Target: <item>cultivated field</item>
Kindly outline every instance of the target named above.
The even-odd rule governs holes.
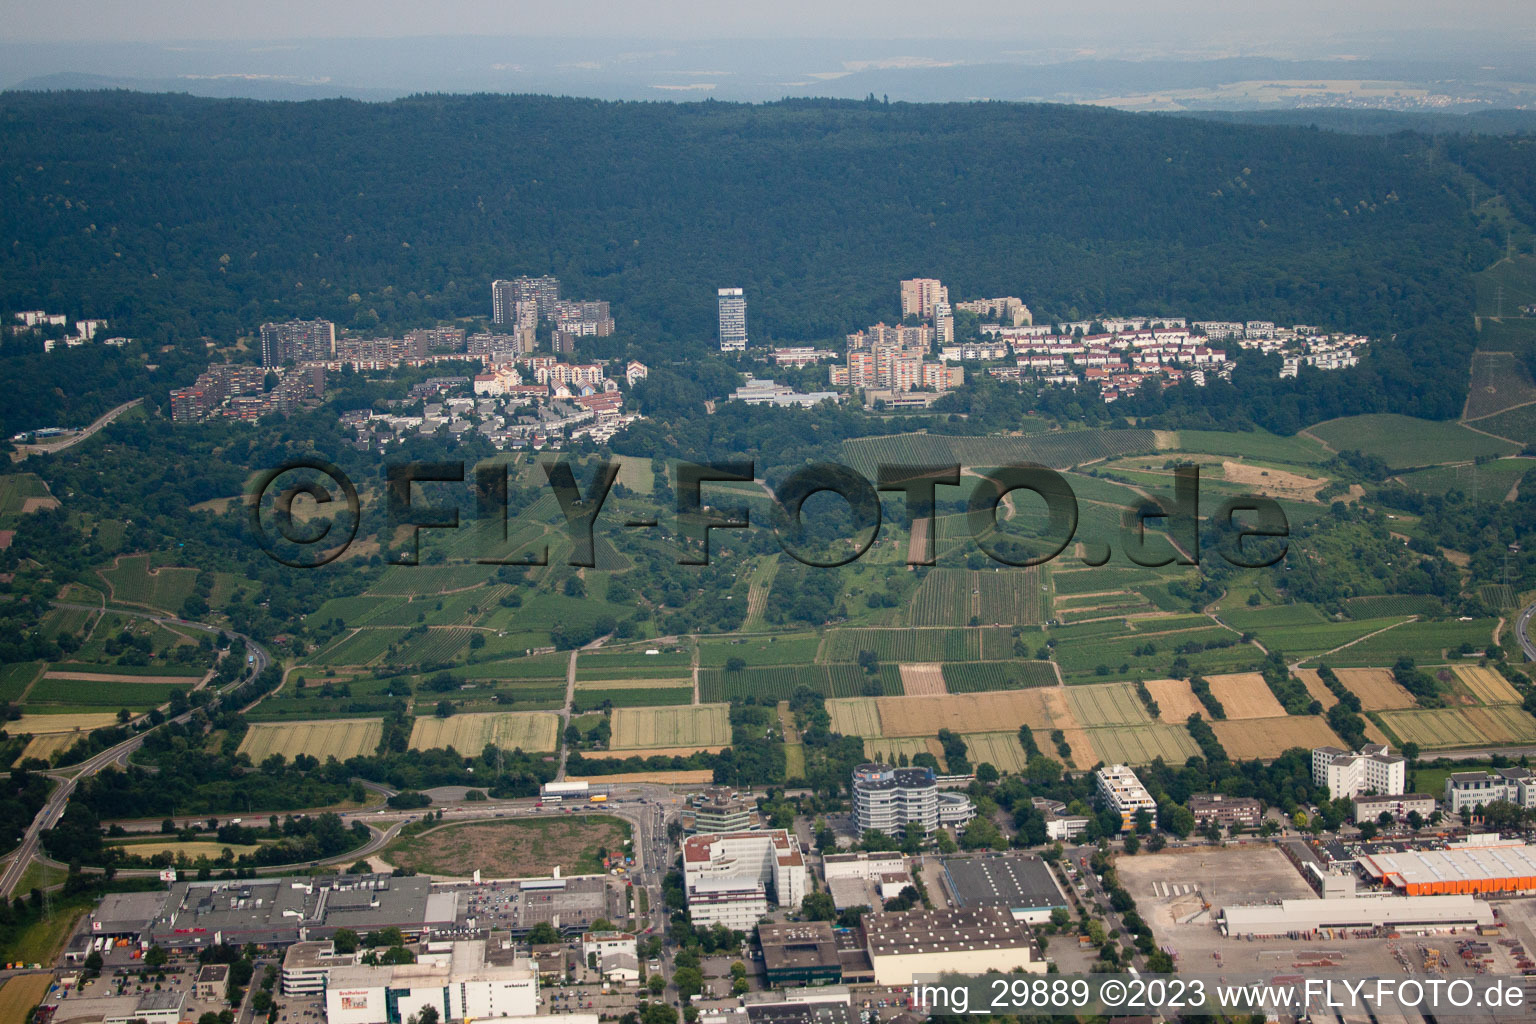
[[[878,739],[882,737],[881,720],[876,698],[847,698],[827,701],[827,709],[831,718],[831,731],[844,735]],[[924,735],[929,731],[921,731],[916,735]],[[936,729],[930,731],[936,733]]]
[[[1047,757],[1060,761],[1065,757],[1069,767],[1086,768],[1101,760],[1091,740],[1092,735],[1108,732],[1105,730],[1086,730],[1079,728],[1063,728],[1064,738],[1070,749],[1070,756],[1064,755],[1060,752],[1051,736],[1051,730],[1034,729],[1032,733],[1039,748]]]
[[[1312,426],[1310,432],[1338,451],[1355,450],[1380,458],[1392,468],[1399,469],[1466,459],[1485,454],[1504,455],[1515,453],[1520,446],[1497,440],[1454,423],[1424,420],[1393,414],[1367,414],[1328,421]]]
[[[1135,725],[1152,721],[1151,716],[1136,694],[1132,684],[1113,683],[1109,684],[1071,687],[1066,692],[1067,702],[1076,721],[1086,728],[1108,726]]]
[[[871,761],[891,765],[898,764],[900,755],[905,754],[909,762],[918,754],[925,753],[932,754],[942,766],[945,762],[942,749],[936,738],[906,737],[908,738],[864,738],[864,756]],[[996,765],[1001,769],[1003,765]]]
[[[1382,712],[1381,717],[1388,730],[1397,737],[1399,742],[1416,742],[1425,750],[1460,747],[1496,746],[1536,741],[1536,719],[1518,708],[1509,706]]]
[[[1284,707],[1279,704],[1260,673],[1239,673],[1206,677],[1212,694],[1222,705],[1229,720],[1237,720],[1280,717],[1286,714]]]
[[[899,665],[903,693],[909,696],[932,695],[941,695],[946,693],[943,671],[943,665],[936,663],[914,663]]]
[[[1016,732],[967,733],[963,738],[967,745],[969,758],[973,765],[987,762],[1003,772],[1021,773],[1025,770],[1027,757]]]
[[[1088,730],[1088,738],[1097,757],[1109,763],[1146,764],[1160,757],[1169,765],[1182,765],[1189,757],[1200,755],[1199,747],[1182,724],[1149,723],[1129,727],[1110,729],[1103,728]],[[1080,765],[1085,763],[1077,754],[1077,744],[1073,742],[1074,758]]]
[[[24,714],[15,720],[5,723],[5,730],[10,735],[85,732],[116,724],[116,715],[109,713],[63,713],[59,714]]]
[[[1187,680],[1175,679],[1157,679],[1145,681],[1145,685],[1158,705],[1161,719],[1171,723],[1183,723],[1191,713],[1205,714],[1204,707],[1193,693]]]
[[[88,734],[84,732],[69,732],[67,733],[47,733],[34,736],[23,750],[23,758],[34,757],[49,761],[57,753],[67,750]]]
[[[24,1024],[31,1019],[31,1012],[46,996],[53,982],[52,974],[40,973],[12,976],[0,989],[0,1024]]]
[[[1285,716],[1280,718],[1213,721],[1209,723],[1228,755],[1235,759],[1272,758],[1293,747],[1312,748],[1329,745],[1342,746],[1342,742],[1319,716]]]
[[[585,781],[593,785],[618,785],[634,783],[647,783],[663,785],[695,785],[712,783],[714,771],[707,769],[699,770],[681,770],[650,772],[633,772],[594,776],[584,776],[576,775],[568,776],[569,781]]]
[[[447,718],[419,717],[415,719],[410,740],[410,748],[420,750],[451,747],[460,753],[472,756],[478,755],[488,743],[503,749],[520,749],[530,752],[552,752],[558,749],[559,715],[549,712],[507,712],[456,714]]]
[[[872,699],[878,709],[878,730],[874,732],[838,730],[850,735],[932,736],[942,727],[958,733],[1014,730],[1027,722],[1033,729],[1078,728],[1060,689],[1053,688],[1039,689],[922,697],[884,697]],[[838,712],[834,712],[834,729],[839,721]],[[843,701],[828,701],[829,709]]]
[[[192,686],[201,679],[202,673],[186,675],[148,675],[105,672],[90,672],[50,670],[44,676],[44,680],[64,680],[137,684],[176,684],[184,686]]]
[[[1521,702],[1521,696],[1503,676],[1493,669],[1476,666],[1456,666],[1453,671],[1482,704],[1517,704]]]
[[[145,842],[130,842],[109,844],[111,848],[122,850],[126,855],[150,858],[167,853],[179,859],[179,855],[183,855],[189,860],[196,861],[200,856],[216,861],[227,848],[235,857],[258,850],[260,845],[221,843],[215,840],[180,842],[172,840]]]
[[[301,753],[323,761],[333,756],[340,762],[355,756],[373,755],[382,737],[382,721],[378,719],[340,719],[336,720],[251,724],[237,752],[247,754],[256,765],[275,752],[290,760]]]
[[[1227,481],[1242,484],[1250,488],[1253,492],[1273,497],[1313,501],[1317,492],[1328,483],[1327,477],[1313,477],[1273,468],[1227,460],[1222,463],[1223,475]]]
[[[578,693],[587,690],[603,690],[692,688],[691,678],[629,678],[625,679],[586,680],[577,679],[574,687]]]
[[[611,751],[631,751],[648,748],[700,749],[728,745],[731,740],[728,704],[705,704],[683,707],[653,708],[618,708],[613,711]]]
[[[1338,698],[1328,689],[1316,669],[1298,669],[1292,673],[1302,681],[1310,695],[1321,703],[1325,711],[1329,709],[1338,702]]]
[[[1372,711],[1391,709],[1412,708],[1417,703],[1414,697],[1393,679],[1390,670],[1374,668],[1339,668],[1334,670],[1340,682],[1360,699],[1363,710]]]

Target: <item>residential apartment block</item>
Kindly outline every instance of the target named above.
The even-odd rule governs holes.
[[[949,297],[947,288],[937,279],[923,279],[919,278],[900,281],[900,301],[902,317],[914,316],[924,319],[933,319],[936,307],[940,303],[948,304]]]
[[[746,302],[742,288],[718,288],[718,337],[720,351],[744,351],[748,343],[748,335],[746,315]]]
[[[293,320],[288,322],[263,324],[260,329],[261,364],[265,367],[276,367],[290,360],[296,362],[328,362],[334,358],[336,350],[335,324],[326,320]]]

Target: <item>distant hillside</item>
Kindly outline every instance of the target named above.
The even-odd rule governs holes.
[[[418,97],[374,105],[344,100],[280,103],[111,92],[0,93],[0,306],[108,316],[122,330],[159,340],[229,339],[279,315],[330,316],[344,325],[389,327],[488,311],[488,281],[520,273],[557,273],[570,294],[612,300],[623,337],[656,357],[703,352],[712,337],[716,287],[745,286],[755,338],[824,339],[896,314],[896,279],[916,274],[942,277],[958,297],[1018,293],[1044,317],[1119,310],[1313,322],[1399,337],[1365,372],[1336,379],[1386,395],[1394,411],[1454,417],[1463,401],[1444,382],[1465,380],[1472,308],[1468,271],[1488,265],[1504,246],[1504,232],[1480,224],[1469,201],[1505,187],[1530,191],[1528,162],[1509,139],[1465,139],[1451,155],[1440,140],[1341,134],[1050,105],[790,101],[772,105],[619,103],[526,96]],[[1530,196],[1509,205],[1524,219]]]

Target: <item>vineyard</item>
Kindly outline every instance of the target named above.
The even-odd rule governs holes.
[[[435,665],[449,663],[468,645],[475,631],[470,629],[446,628],[432,628],[409,639],[398,650],[393,660],[405,664]]]
[[[901,629],[857,628],[828,630],[825,660],[835,662],[856,660],[860,651],[871,650],[881,661],[914,662],[976,660],[981,658],[981,631],[976,628],[956,628],[943,629]]]
[[[178,612],[187,598],[193,594],[198,571],[190,568],[163,568],[150,572],[148,555],[121,557],[115,567],[98,572],[109,584],[114,601]]]
[[[977,574],[969,570],[934,568],[928,570],[911,598],[909,620],[913,626],[965,626],[976,613],[974,578]]]
[[[1053,664],[1045,661],[995,661],[991,662],[949,662],[942,665],[945,686],[949,693],[965,693],[1019,689],[1057,685],[1057,678]]]
[[[700,665],[707,667],[722,667],[732,658],[739,658],[749,665],[775,665],[811,662],[815,660],[821,641],[820,635],[814,632],[749,638],[738,640],[705,640],[700,643]]]
[[[1434,617],[1445,614],[1445,608],[1438,598],[1430,595],[1373,595],[1346,599],[1343,604],[1352,618],[1361,619],[1415,615]]]
[[[397,640],[403,635],[404,630],[398,629],[365,628],[343,636],[310,659],[318,665],[366,665],[379,658]]]
[[[700,699],[704,704],[751,698],[760,703],[788,699],[800,686],[807,686],[828,697],[899,695],[902,691],[898,666],[892,663],[882,664],[873,676],[855,664],[840,663],[825,665],[756,666],[734,671],[719,669],[701,669],[699,683]]]

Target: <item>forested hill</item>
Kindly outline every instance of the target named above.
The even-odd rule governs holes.
[[[0,95],[0,307],[107,316],[123,331],[156,341],[227,340],[273,317],[326,315],[344,325],[397,327],[487,311],[492,277],[554,272],[570,295],[611,300],[624,336],[659,356],[704,348],[712,337],[716,287],[745,286],[756,338],[825,339],[895,314],[898,277],[941,276],[960,297],[1016,293],[1047,317],[1138,311],[1308,322],[1399,336],[1399,348],[1371,371],[1396,409],[1447,416],[1461,403],[1443,382],[1463,378],[1472,298],[1466,274],[1489,263],[1503,246],[1503,233],[1480,228],[1472,205],[1503,185],[1473,177],[1521,165],[1501,150],[1514,140],[1345,135],[1292,127],[1236,125],[1052,105],[789,102],[768,105],[620,103],[518,96],[418,97],[380,105],[346,101],[271,103],[111,92]]]

